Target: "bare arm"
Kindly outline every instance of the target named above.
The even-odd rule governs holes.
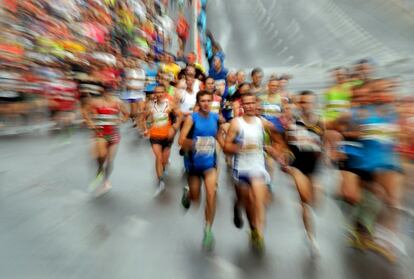
[[[177,105],[175,103],[173,106],[173,113],[175,114],[176,118],[176,122],[173,126],[173,128],[176,130],[174,131],[178,131],[181,126],[181,124],[183,120],[183,115],[181,111]]]
[[[184,122],[183,128],[181,130],[178,143],[185,151],[187,151],[191,150],[193,142],[192,140],[187,138],[193,124],[193,121],[191,115],[190,115],[188,116],[187,116]]]
[[[231,122],[230,126],[225,139],[224,144],[223,151],[227,154],[235,154],[239,152],[240,148],[239,144],[233,142],[236,139],[238,132],[239,129],[237,119],[233,119]]]
[[[94,129],[95,127],[95,125],[90,117],[90,114],[92,110],[94,101],[89,100],[86,104],[82,111],[82,115],[86,123],[89,128]]]
[[[275,160],[279,161],[281,164],[285,164],[287,157],[285,156],[290,156],[290,151],[282,134],[279,133],[272,123],[262,118],[262,122],[264,127],[268,132],[269,130],[269,134],[271,141],[271,145],[269,146],[265,146],[265,149],[268,154]]]
[[[150,112],[150,101],[146,101],[145,108],[144,106],[143,116],[141,118],[141,127],[145,128],[144,129],[144,134],[146,135],[148,133],[147,120],[149,116]]]
[[[121,120],[122,123],[127,121],[129,117],[130,114],[129,113],[127,108],[123,102],[119,100],[118,101],[120,106],[120,110],[122,115]]]

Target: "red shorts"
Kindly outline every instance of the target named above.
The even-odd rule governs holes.
[[[95,138],[98,139],[104,139],[109,145],[118,144],[120,141],[120,135],[118,129],[114,128],[111,132],[105,131],[105,129],[99,129],[96,131],[95,132]]]

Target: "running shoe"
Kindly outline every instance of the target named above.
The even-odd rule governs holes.
[[[382,244],[372,239],[366,239],[364,242],[365,247],[371,251],[383,257],[391,263],[395,263],[397,261],[397,257],[395,252],[393,248],[389,246],[385,245]]]
[[[212,227],[206,226],[204,233],[204,237],[202,242],[202,246],[206,251],[210,251],[213,250],[214,246],[214,237],[211,228]]]
[[[189,198],[189,187],[187,186],[183,188],[183,194],[181,199],[181,203],[182,205],[185,209],[189,209],[191,204],[191,202]]]
[[[95,195],[97,197],[99,197],[109,192],[112,188],[112,186],[110,182],[109,181],[105,181],[102,187],[100,187],[96,190]]]
[[[349,229],[348,232],[347,237],[348,245],[352,246],[351,247],[356,249],[362,251],[366,249],[364,237],[360,232],[354,229]]]
[[[165,191],[165,184],[163,180],[160,180],[156,190],[154,194],[154,197],[157,197],[158,196]]]
[[[308,237],[308,243],[310,252],[313,259],[316,259],[320,257],[320,250],[319,246],[314,237]]]
[[[241,215],[240,209],[237,203],[237,201],[235,201],[233,210],[234,214],[233,221],[236,228],[240,229],[242,228],[244,224],[243,219]]]
[[[260,253],[258,254],[263,254],[265,249],[265,245],[263,236],[255,229],[252,229],[250,239],[252,247],[255,250],[253,251]]]
[[[89,185],[89,187],[88,187],[90,192],[92,192],[96,190],[98,186],[102,183],[104,176],[104,174],[102,170],[101,172],[99,172],[95,178]]]

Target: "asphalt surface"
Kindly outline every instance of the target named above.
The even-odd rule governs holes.
[[[218,204],[215,224],[216,250],[210,255],[201,250],[203,219],[203,210],[193,205],[187,213],[180,207],[181,190],[184,185],[182,159],[178,154],[177,145],[173,146],[170,170],[166,180],[167,190],[161,197],[154,199],[155,183],[153,159],[148,141],[137,138],[133,130],[125,126],[122,131],[122,137],[112,177],[113,189],[103,197],[95,198],[86,190],[96,170],[90,156],[91,143],[88,131],[78,131],[68,143],[60,136],[37,133],[29,135],[0,137],[0,244],[0,262],[1,278],[97,278],[101,279],[112,278],[268,278],[386,278],[405,279],[412,278],[414,247],[413,234],[409,235],[408,231],[413,229],[413,223],[404,222],[401,236],[406,245],[408,255],[392,266],[376,254],[358,252],[348,247],[343,236],[343,220],[339,209],[329,196],[335,188],[337,174],[333,169],[321,168],[319,176],[327,193],[317,207],[314,214],[318,239],[321,250],[321,258],[317,261],[312,261],[305,240],[296,195],[290,179],[280,172],[276,173],[275,188],[275,199],[267,214],[266,244],[267,249],[265,257],[259,258],[249,249],[247,228],[239,230],[232,225],[232,205],[233,193],[226,169],[221,161]]]

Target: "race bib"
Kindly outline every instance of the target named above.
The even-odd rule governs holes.
[[[362,134],[361,138],[367,140],[374,140],[379,141],[385,143],[393,143],[395,139],[396,134],[398,130],[396,125],[392,124],[383,123],[379,123],[377,124],[369,124],[361,125],[361,130]]]
[[[292,130],[288,132],[289,144],[297,146],[298,149],[302,151],[313,152],[321,152],[322,148],[322,143],[320,138],[317,134],[313,133],[306,129],[300,126],[294,125],[297,127]]]
[[[213,155],[215,151],[216,143],[216,141],[214,137],[202,137],[198,136],[200,137],[196,137],[194,145],[195,145],[195,151],[196,155]]]
[[[265,117],[266,116],[276,117],[280,115],[281,109],[280,105],[274,104],[263,104],[262,107],[262,113]]]
[[[169,117],[168,119],[168,114],[165,112],[157,112],[153,114],[154,124],[154,126],[159,127],[165,126],[168,125]]]
[[[245,141],[242,144],[242,148],[241,152],[244,153],[257,153],[260,149],[261,148],[257,142],[253,142]]]

